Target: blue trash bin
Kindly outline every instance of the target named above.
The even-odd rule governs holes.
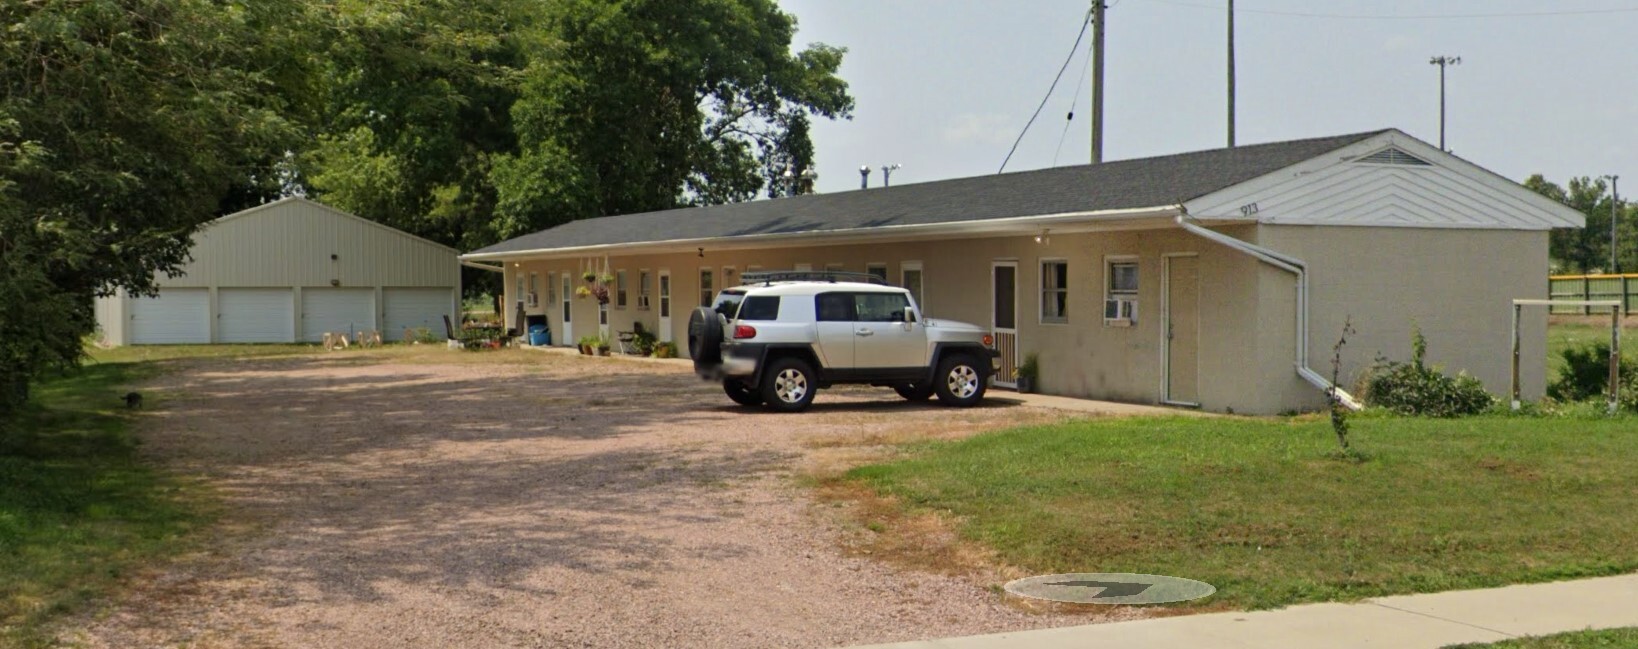
[[[529,327],[529,343],[533,346],[545,346],[550,345],[550,333],[547,326],[538,324]]]

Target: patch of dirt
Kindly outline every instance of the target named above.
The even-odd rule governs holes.
[[[146,451],[172,470],[201,478],[221,495],[229,512],[207,551],[142,576],[117,602],[65,624],[62,641],[88,647],[825,647],[978,634],[1133,617],[1135,612],[1111,609],[1093,615],[1034,615],[1003,602],[983,551],[961,544],[937,518],[907,521],[908,538],[932,548],[916,570],[860,552],[860,525],[792,478],[828,474],[891,451],[893,443],[1056,419],[1059,413],[1001,404],[965,410],[905,402],[886,389],[839,389],[822,392],[807,414],[783,415],[735,407],[715,387],[674,366],[540,354],[526,362],[434,362],[376,354],[193,362],[143,388],[161,397],[142,426]]]

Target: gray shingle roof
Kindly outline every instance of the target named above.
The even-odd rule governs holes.
[[[1132,209],[1179,204],[1372,137],[1384,130],[1339,136],[1288,141],[1079,166],[1055,168],[742,203],[631,214],[580,220],[506,241],[470,253],[475,255],[602,245],[844,230],[899,225],[917,225],[1104,210]]]

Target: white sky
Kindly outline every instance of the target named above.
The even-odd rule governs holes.
[[[1572,176],[1621,174],[1638,197],[1638,0],[1237,0],[1238,143],[1246,144],[1395,127],[1438,145],[1438,68],[1428,63],[1432,55],[1460,55],[1462,63],[1447,70],[1447,144],[1456,154],[1517,181],[1538,172],[1561,184]],[[1069,52],[1090,0],[779,0],[799,20],[796,48],[816,41],[849,48],[841,73],[857,101],[854,120],[815,123],[820,192],[857,189],[861,164],[873,167],[871,186],[880,186],[882,164],[901,163],[894,184],[994,173]],[[1226,0],[1109,0],[1105,108],[1105,161],[1222,147],[1226,144]],[[1010,171],[1089,161],[1090,81],[1082,81],[1090,31],[1060,85],[1006,168]],[[1059,141],[1077,84],[1081,97],[1060,152]],[[1550,16],[1431,18],[1427,15],[1545,13]],[[1305,17],[1261,12],[1414,18]]]

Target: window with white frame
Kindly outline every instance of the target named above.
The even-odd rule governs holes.
[[[1063,324],[1068,322],[1067,311],[1068,285],[1069,280],[1067,260],[1041,260],[1040,322]]]
[[[866,270],[867,274],[877,277],[885,283],[888,281],[888,268],[886,263],[874,262],[866,264]]]
[[[538,283],[538,273],[534,272],[530,272],[528,276],[528,287],[525,295],[526,305],[530,308],[535,308],[539,306]]]
[[[907,289],[913,297],[918,307],[925,316],[926,308],[923,295],[923,271],[921,261],[907,261],[900,264],[901,272],[901,287]]]
[[[514,269],[515,289],[512,298],[516,301],[520,302],[525,300],[525,277],[521,271]]]
[[[713,271],[709,268],[702,268],[699,272],[699,306],[711,307],[715,296],[714,293]]]
[[[648,310],[650,307],[650,271],[647,269],[640,269],[638,274],[637,295],[636,308],[639,310]]]
[[[1130,326],[1136,323],[1137,319],[1139,276],[1139,267],[1137,261],[1131,258],[1109,259],[1106,264],[1106,285],[1104,315],[1105,324],[1111,326]]]
[[[623,269],[616,270],[615,291],[615,307],[619,309],[624,309],[627,305],[627,271]]]

